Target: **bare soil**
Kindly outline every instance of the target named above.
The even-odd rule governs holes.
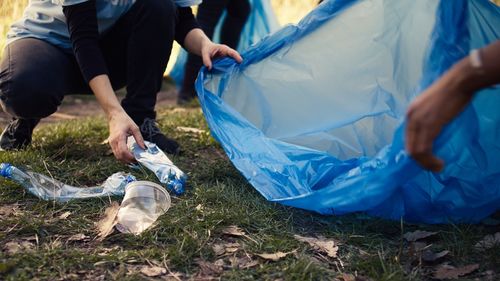
[[[52,123],[61,121],[74,119],[91,116],[95,117],[103,115],[103,111],[94,96],[88,95],[77,95],[73,96],[66,96],[58,111],[48,117],[41,120],[41,124]],[[177,91],[173,85],[166,80],[157,96],[157,101],[156,108],[159,108],[171,106],[175,106],[176,104]],[[1,110],[0,111],[0,127],[5,127],[10,120],[10,116]],[[119,91],[117,94],[121,100],[124,96],[124,91]]]

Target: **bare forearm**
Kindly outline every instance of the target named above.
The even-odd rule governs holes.
[[[186,37],[184,41],[184,46],[187,50],[187,51],[196,55],[201,56],[202,54],[202,48],[203,44],[206,44],[211,42],[211,41],[204,33],[201,29],[197,28],[196,28],[190,31],[186,36]]]
[[[483,88],[495,85],[500,83],[500,40],[497,41],[479,50],[479,54],[481,65],[480,67],[474,66],[471,57],[469,56],[465,58],[453,66],[449,73],[445,75],[444,79],[448,80],[449,83],[457,83],[457,87],[463,87],[464,90],[472,94]]]
[[[117,113],[123,113],[124,111],[119,102],[113,90],[109,79],[107,75],[100,75],[93,78],[89,83],[90,87],[95,95],[99,103],[105,112],[108,119],[112,119],[110,118]]]

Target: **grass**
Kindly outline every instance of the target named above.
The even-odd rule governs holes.
[[[421,255],[411,250],[412,245],[403,239],[402,233],[415,230],[438,231],[437,235],[426,242],[435,251],[449,250],[450,254],[441,261],[457,266],[478,263],[481,268],[463,279],[499,280],[500,246],[478,251],[473,245],[488,234],[500,231],[499,225],[451,225],[433,226],[402,223],[367,217],[361,214],[341,216],[324,216],[267,202],[250,186],[232,165],[215,141],[207,134],[191,134],[174,130],[178,126],[193,127],[207,130],[202,114],[198,109],[181,110],[167,108],[160,111],[160,123],[163,131],[179,140],[184,150],[181,156],[173,158],[174,162],[190,176],[186,194],[173,200],[173,207],[157,221],[157,225],[138,237],[116,233],[100,243],[93,239],[96,235],[94,225],[111,201],[121,198],[107,198],[75,201],[61,204],[39,200],[13,182],[0,179],[0,280],[149,280],[138,271],[142,266],[159,265],[181,275],[179,279],[211,278],[229,280],[341,280],[343,272],[368,277],[374,280],[429,280],[437,263],[421,262]],[[41,126],[35,133],[33,146],[27,150],[16,152],[0,152],[0,162],[10,162],[45,174],[49,174],[69,184],[80,186],[97,184],[116,171],[128,171],[143,179],[156,181],[151,172],[132,170],[116,162],[105,145],[99,145],[107,137],[107,126],[103,119],[89,118]],[[308,11],[315,1],[272,0],[281,23],[294,22]],[[323,236],[340,242],[338,259],[329,258],[294,238],[295,234],[314,237]],[[0,35],[5,34],[10,23],[21,15],[26,0],[0,2]],[[212,246],[226,243],[240,243],[237,252],[218,257]],[[297,251],[275,262],[262,260],[255,254]],[[224,228],[235,224],[246,232],[247,237],[232,237],[222,234]],[[26,245],[25,249],[8,253],[8,245]],[[208,270],[205,264],[223,264],[222,270]],[[256,262],[255,266],[241,268],[244,258]],[[89,239],[71,239],[74,234],[85,234]],[[67,219],[58,218],[65,212],[71,213]],[[0,48],[5,43],[1,37]]]
[[[181,280],[207,276],[229,280],[332,280],[340,277],[342,273],[354,273],[377,280],[426,280],[434,269],[433,264],[420,264],[401,234],[415,229],[440,232],[431,242],[434,251],[448,250],[452,253],[444,260],[454,265],[481,264],[480,270],[470,276],[481,278],[483,272],[500,268],[500,247],[495,247],[486,251],[476,250],[473,245],[484,236],[498,231],[499,226],[473,225],[455,225],[433,226],[406,224],[378,219],[356,214],[338,217],[320,215],[267,202],[243,179],[208,133],[195,135],[175,130],[177,125],[208,130],[199,109],[162,109],[159,116],[162,130],[180,141],[184,151],[182,155],[172,159],[180,168],[187,172],[190,178],[186,194],[173,200],[172,208],[160,218],[156,226],[137,237],[124,234],[114,234],[101,243],[91,239],[72,241],[70,236],[83,233],[93,239],[96,235],[94,225],[111,201],[120,198],[107,198],[75,201],[63,204],[42,201],[25,192],[23,188],[10,181],[0,180],[0,205],[3,211],[0,222],[0,243],[4,246],[0,256],[0,279],[9,280],[148,280],[139,270],[142,266],[156,264],[182,274]],[[102,181],[110,174],[119,171],[130,171],[141,179],[156,180],[152,174],[144,170],[136,171],[116,162],[105,145],[99,145],[107,135],[106,123],[102,119],[90,118],[41,126],[35,133],[33,146],[27,150],[16,152],[0,152],[0,161],[28,167],[35,171],[51,175],[72,185],[91,185]],[[294,238],[295,234],[314,237],[323,236],[340,242],[338,259],[328,258]],[[213,249],[214,244],[236,243],[240,245],[238,251],[223,257],[217,256]],[[289,252],[297,252],[275,262],[262,260],[255,255],[260,253]],[[247,232],[247,237],[232,237],[222,234],[223,229],[234,224]],[[6,251],[9,242],[20,243],[27,240],[31,247],[13,254]],[[221,259],[225,266],[222,271],[208,272],[201,264],[213,264]],[[238,261],[249,257],[257,264],[251,268],[238,268]],[[72,212],[65,220],[58,217],[65,212]],[[5,210],[16,209],[13,214],[5,215]]]

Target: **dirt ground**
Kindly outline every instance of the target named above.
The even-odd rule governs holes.
[[[98,116],[104,114],[94,96],[86,95],[77,95],[66,97],[56,113],[53,114],[46,118],[42,119],[41,124],[52,123],[60,121],[68,120],[90,116]],[[176,105],[176,100],[177,92],[174,86],[166,79],[160,91],[157,96],[157,103],[156,108],[168,107]],[[6,126],[10,119],[9,115],[0,110],[0,127],[2,128]],[[117,93],[119,99],[123,98],[125,94],[123,90]]]

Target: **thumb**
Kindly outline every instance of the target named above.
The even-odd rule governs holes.
[[[429,158],[428,169],[430,170],[437,173],[437,172],[441,172],[443,169],[445,164],[443,160],[436,157],[437,156],[432,155],[430,159]]]

